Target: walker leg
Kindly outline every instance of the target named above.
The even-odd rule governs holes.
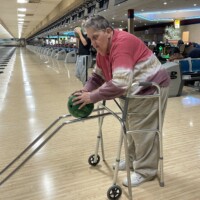
[[[125,132],[126,134],[126,129],[124,124],[122,125],[124,126],[121,130],[120,138],[119,142],[119,146],[117,152],[116,162],[113,181],[113,186],[110,187],[107,193],[108,199],[112,199],[114,198],[109,198],[110,197],[113,195],[119,196],[118,197],[118,198],[120,197],[122,192],[121,188],[117,185],[116,186],[117,179],[119,168],[119,164],[120,160],[121,150],[123,142],[124,140],[125,157],[125,162],[127,163],[129,162],[128,149],[127,138]],[[132,194],[131,184],[130,175],[130,170],[129,165],[126,165],[127,176],[128,184],[129,200],[131,200],[133,199]]]
[[[99,117],[99,123],[98,121],[99,125],[99,131],[98,138],[99,136],[99,141],[101,144],[102,158],[103,161],[105,161],[104,145],[103,139],[102,128],[104,117]],[[104,110],[102,110],[102,113],[104,113]]]
[[[162,134],[160,131],[158,135],[159,135],[159,140],[160,154],[160,158],[159,162],[160,168],[160,180],[159,181],[160,187],[164,187],[164,179],[163,164],[163,145],[162,138]]]
[[[96,144],[95,153],[89,157],[88,162],[90,165],[95,166],[99,163],[100,159],[100,156],[98,154],[99,150],[99,146],[101,142],[102,158],[104,162],[105,160],[104,148],[103,141],[102,129],[103,119],[104,117],[103,116],[99,116],[98,119],[99,130],[98,131],[97,140]],[[104,110],[100,111],[99,109],[98,111],[98,115],[103,114],[104,112]]]
[[[119,164],[120,160],[121,150],[123,142],[123,134],[121,130],[121,132],[119,141],[119,145],[117,151],[116,161],[114,173],[113,181],[113,185],[115,185],[117,181],[117,179],[119,168]]]
[[[130,173],[130,169],[128,164],[126,166],[127,175],[128,185],[129,199],[131,200],[133,199],[132,192],[131,184]],[[129,163],[129,159],[128,148],[127,140],[127,136],[128,135],[124,134],[124,142],[125,156],[125,162],[127,163]]]
[[[112,200],[113,199],[119,199],[122,193],[122,191],[121,187],[116,184],[117,180],[119,165],[120,159],[121,149],[123,141],[123,134],[121,130],[121,132],[119,142],[118,151],[117,149],[116,163],[114,173],[113,181],[113,185],[108,189],[107,194],[108,199]]]

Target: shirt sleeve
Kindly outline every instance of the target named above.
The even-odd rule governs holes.
[[[111,82],[113,81],[108,81],[110,82],[105,82],[102,86],[95,90],[91,92],[90,97],[92,102],[95,103],[102,100],[107,100],[114,99],[114,98],[122,96],[125,92],[126,90],[123,88],[118,87]]]
[[[116,76],[120,76],[120,72],[119,74],[115,72],[113,77],[114,78],[109,81],[105,81],[105,78],[101,69],[96,65],[94,69],[92,74],[86,83],[84,87],[84,90],[91,92],[90,97],[92,102],[95,103],[102,100],[108,100],[113,99],[117,97],[122,96],[125,92],[127,88],[126,84],[122,83],[121,84],[117,83],[117,79],[121,79],[122,78]],[[124,79],[131,74],[130,73],[126,71],[121,75]]]
[[[102,78],[102,77],[97,74],[93,72],[91,76],[88,80],[84,86],[84,90],[88,91],[89,92],[90,92],[98,88],[105,82]]]

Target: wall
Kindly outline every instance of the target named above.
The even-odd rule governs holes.
[[[145,41],[153,41],[158,42],[163,40],[164,28],[159,28],[161,29],[155,28],[151,28],[147,30],[149,31],[142,30],[144,31],[135,31],[134,34],[135,35],[141,39]],[[200,24],[193,24],[191,25],[183,25],[179,28],[181,28],[181,36],[183,31],[189,31],[189,41],[191,42],[195,42],[200,44],[200,39],[199,35],[200,31]]]
[[[146,42],[151,41],[149,42],[155,41],[156,43],[162,41],[163,41],[164,28],[160,27],[162,28],[150,28],[143,31],[135,31],[134,34],[135,35],[144,41],[148,41]]]
[[[194,25],[189,25],[181,26],[182,33],[184,31],[189,31],[189,41],[191,42],[195,42],[200,44],[200,39],[199,35],[200,31],[200,24],[192,24]]]
[[[18,46],[20,44],[18,39],[12,39],[8,38],[10,39],[0,39],[0,46]]]

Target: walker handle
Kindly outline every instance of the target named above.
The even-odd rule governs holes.
[[[146,87],[153,86],[153,83],[151,82],[136,82],[131,85],[133,86],[142,86]]]
[[[148,87],[153,85],[153,83],[151,82],[139,82],[139,86],[141,86]]]

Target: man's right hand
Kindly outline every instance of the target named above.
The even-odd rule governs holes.
[[[82,90],[78,90],[72,93],[71,95],[77,96],[81,94],[79,93],[88,92],[87,90],[81,89]]]

